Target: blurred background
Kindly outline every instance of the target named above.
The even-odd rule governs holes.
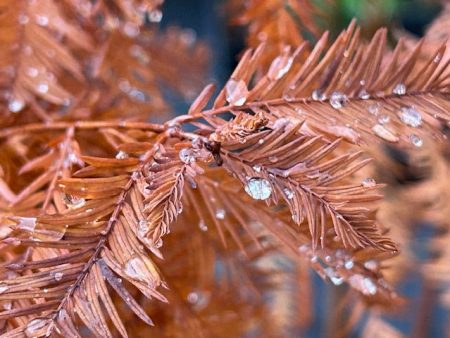
[[[169,0],[164,2],[163,13],[161,24],[163,28],[168,26],[175,25],[192,30],[196,37],[206,42],[211,50],[211,77],[219,86],[223,84],[234,68],[241,52],[245,47],[245,28],[231,22],[232,9],[230,5],[234,1],[214,0]],[[370,37],[379,27],[388,27],[392,36],[398,31],[404,31],[418,37],[422,36],[427,26],[438,14],[442,8],[441,1],[435,0],[313,0],[323,13],[323,17],[314,18],[323,31],[328,30],[335,36],[348,25],[352,18],[357,18],[365,36]],[[304,36],[313,40],[312,36]],[[390,37],[395,41],[395,36]]]

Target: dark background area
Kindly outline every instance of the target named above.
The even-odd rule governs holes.
[[[211,51],[211,79],[219,85],[223,84],[236,64],[240,53],[245,47],[245,28],[230,25],[226,6],[227,0],[166,0],[163,9],[162,27],[174,25],[193,30],[199,38],[207,43]],[[321,24],[325,30],[329,30],[335,36],[346,27],[352,18],[356,17],[365,31],[366,36],[370,37],[377,28],[384,26],[388,27],[392,30],[403,29],[417,36],[421,36],[427,26],[439,12],[441,7],[438,1],[426,0],[335,0],[333,6],[323,3],[330,0],[315,0],[330,19]]]

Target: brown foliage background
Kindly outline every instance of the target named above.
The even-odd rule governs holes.
[[[404,314],[408,300],[395,290],[414,271],[425,282],[420,298],[421,310],[415,315],[417,336],[427,336],[426,314],[436,304],[449,305],[448,280],[448,132],[450,117],[450,61],[447,49],[448,4],[420,41],[407,35],[392,46],[386,29],[381,28],[368,41],[354,20],[333,40],[317,25],[316,18],[327,15],[311,1],[230,1],[231,22],[248,28],[247,48],[223,88],[204,84],[209,55],[206,45],[181,28],[159,29],[162,1],[0,0],[0,240],[0,324],[2,337],[119,337],[238,337],[251,334],[266,337],[283,337],[306,333],[314,319],[314,306],[318,297],[310,270],[334,286],[326,321],[329,336],[347,336],[357,328],[363,337],[402,337],[386,319],[386,313]],[[434,233],[427,240],[433,254],[425,259],[415,253],[416,234],[429,222]],[[165,93],[170,90],[192,102],[186,113],[176,117]]]

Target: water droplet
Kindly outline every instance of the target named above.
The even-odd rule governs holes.
[[[48,92],[49,88],[48,84],[43,82],[41,83],[39,83],[37,88],[38,92],[43,93],[43,94]]]
[[[333,108],[338,109],[342,108],[345,105],[348,100],[347,96],[345,94],[338,92],[333,92],[330,98],[330,104]]]
[[[64,194],[64,198],[63,198],[65,203],[69,209],[76,209],[81,207],[85,205],[86,204],[86,200],[83,198],[78,198],[78,197],[66,194]]]
[[[373,281],[369,278],[364,278],[363,283],[364,289],[362,290],[364,294],[375,295],[377,291],[377,287]]]
[[[277,57],[276,57],[271,64],[267,74],[268,78],[272,80],[278,80],[282,77],[288,72],[291,67],[293,62],[293,58],[286,55],[282,55]]]
[[[38,69],[33,67],[29,67],[28,69],[27,67],[26,73],[28,76],[33,77],[37,77],[39,73],[39,70]]]
[[[312,99],[316,101],[322,101],[326,99],[326,95],[321,92],[321,90],[317,89],[312,92]]]
[[[390,121],[390,117],[388,115],[382,114],[384,115],[380,115],[378,119],[378,123],[381,124],[385,124],[389,122]]]
[[[57,272],[54,274],[54,278],[56,281],[60,281],[62,278],[64,274],[63,272]]]
[[[49,321],[48,319],[37,318],[32,320],[27,324],[25,331],[26,336],[29,337],[39,337],[46,336],[48,333],[49,325],[48,327]]]
[[[359,93],[358,95],[360,99],[361,99],[365,100],[370,98],[370,94],[364,89],[362,89]]]
[[[35,228],[37,219],[34,217],[18,217],[13,219],[19,222],[16,226],[19,229],[31,232],[33,232]]]
[[[189,148],[182,148],[179,153],[179,157],[182,162],[187,164],[191,163],[195,161],[195,155],[193,150]]]
[[[154,247],[159,248],[161,248],[163,246],[163,242],[162,238],[160,238],[154,243]]]
[[[129,157],[127,153],[121,150],[116,154],[115,158],[118,159],[127,159]]]
[[[188,302],[192,305],[194,309],[199,310],[203,309],[208,303],[210,298],[208,294],[204,292],[200,291],[193,291],[188,294],[186,298]]]
[[[222,220],[226,217],[225,216],[226,213],[224,209],[217,209],[215,215],[217,219]]]
[[[247,183],[245,187],[245,191],[254,199],[259,200],[264,200],[268,199],[271,195],[272,191],[272,188],[269,181],[265,179],[256,177],[254,178],[250,178]]]
[[[365,295],[375,295],[377,291],[377,287],[374,282],[370,278],[362,276],[363,275],[357,274],[352,274],[348,279],[348,281],[352,287],[361,292]]]
[[[364,265],[365,268],[372,271],[376,270],[378,267],[378,262],[374,260],[369,260],[365,262]]]
[[[0,294],[2,294],[6,292],[9,288],[7,284],[3,283],[0,283]]]
[[[149,102],[150,98],[150,96],[145,92],[139,89],[133,87],[133,88],[130,89],[127,94],[133,101],[142,103]]]
[[[253,165],[253,170],[258,173],[262,172],[261,171],[261,166],[259,165],[255,165],[254,167]]]
[[[363,187],[369,188],[370,187],[374,187],[376,186],[376,182],[373,178],[367,177],[369,178],[364,178],[361,183]]]
[[[309,250],[309,246],[306,244],[301,245],[298,249],[299,251],[300,252],[304,253],[307,252]]]
[[[418,112],[414,106],[410,106],[408,107],[402,107],[401,110],[400,117],[401,121],[407,125],[408,125],[415,128],[421,125],[422,123],[422,117],[420,113],[421,112]]]
[[[230,105],[238,106],[242,106],[246,101],[249,92],[245,83],[243,80],[238,80],[230,79],[227,83],[225,88],[226,98],[226,99]]]
[[[8,102],[8,109],[13,113],[17,113],[21,111],[24,108],[25,104],[24,100],[23,100],[19,98],[14,98]]]
[[[49,19],[45,16],[40,15],[36,15],[36,23],[41,26],[47,26],[49,22]]]
[[[141,256],[135,255],[129,259],[126,263],[124,267],[124,273],[129,277],[134,280],[142,282],[151,286],[160,285],[160,279],[155,266],[151,260],[146,256]]]
[[[315,255],[313,255],[310,259],[311,263],[317,263],[318,261],[318,257]]]
[[[199,297],[198,293],[196,292],[190,292],[187,297],[188,302],[192,304],[194,304],[198,301]]]
[[[73,152],[69,154],[68,159],[70,163],[80,163],[80,161],[78,157],[75,153],[73,153]]]
[[[379,124],[376,124],[376,125],[372,127],[372,131],[379,137],[389,142],[398,142],[399,138],[394,134],[383,126]]]
[[[404,95],[406,92],[406,86],[404,84],[400,83],[396,85],[393,90],[393,93],[397,95]]]
[[[419,136],[415,134],[411,134],[409,137],[410,142],[415,146],[417,147],[421,147],[423,145],[423,141]]]
[[[199,225],[198,225],[201,231],[205,232],[208,231],[208,226],[205,224],[204,220],[200,220],[199,223]]]
[[[333,284],[337,286],[342,284],[344,282],[344,278],[338,275],[336,271],[331,268],[327,268],[326,267],[325,272],[330,279]]]
[[[344,267],[348,270],[352,269],[354,267],[354,263],[353,260],[349,259],[351,260],[346,260],[344,263]]]
[[[373,115],[377,116],[381,108],[381,104],[377,103],[373,103],[375,104],[370,105],[368,108],[369,113]]]
[[[138,232],[138,236],[143,237],[146,235],[149,230],[149,225],[147,220],[142,219],[140,220],[139,220],[137,232]]]
[[[442,58],[442,54],[438,53],[433,60],[434,63],[438,63],[440,62]]]
[[[158,23],[162,20],[163,14],[160,10],[156,9],[151,11],[147,14],[147,16],[149,21],[154,23]]]
[[[258,144],[261,144],[259,145],[264,144],[265,140],[264,142],[264,139],[260,139],[258,142]]]
[[[294,193],[291,189],[287,188],[284,188],[283,190],[286,197],[286,198],[290,200],[294,198]]]

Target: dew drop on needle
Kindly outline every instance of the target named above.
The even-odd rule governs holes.
[[[422,123],[422,117],[419,111],[413,106],[409,106],[407,107],[402,107],[400,111],[400,115],[399,116],[402,122],[407,125],[415,128],[419,127]]]
[[[237,106],[242,106],[246,101],[249,92],[247,87],[244,81],[242,80],[238,80],[230,79],[227,83],[225,87],[226,100],[227,100],[230,105]]]
[[[253,199],[258,200],[264,200],[268,199],[271,195],[272,193],[272,189],[271,185],[269,181],[263,178],[259,178],[255,177],[256,178],[250,178],[247,182],[246,187],[245,185],[245,190]]]

